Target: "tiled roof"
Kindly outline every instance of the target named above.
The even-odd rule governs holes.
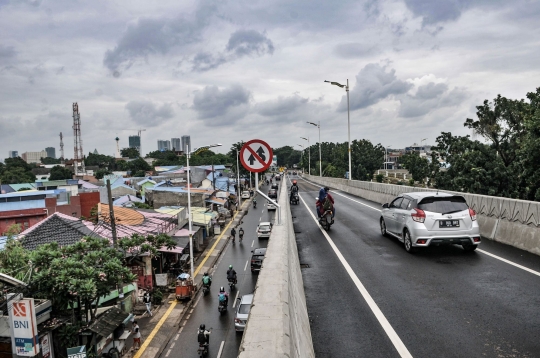
[[[26,249],[35,250],[37,247],[47,243],[56,242],[62,246],[70,245],[80,241],[81,238],[92,235],[92,231],[87,227],[86,222],[73,217],[58,213],[54,213],[54,214],[26,230],[20,235],[22,244]]]

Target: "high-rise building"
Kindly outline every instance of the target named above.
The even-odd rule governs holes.
[[[189,150],[192,151],[193,149],[191,145],[190,137],[189,135],[185,135],[181,137],[182,143],[182,151],[187,152],[187,146],[189,146]]]
[[[168,140],[159,140],[157,141],[158,147],[158,151],[167,151],[171,150],[171,142]]]
[[[28,163],[39,163],[41,162],[41,158],[43,158],[47,157],[47,152],[44,150],[40,152],[28,152],[22,153],[21,158]]]
[[[129,148],[135,148],[139,150],[139,154],[140,153],[141,143],[141,137],[137,135],[132,135],[134,136],[129,136],[129,140],[128,142]]]
[[[9,151],[8,154],[8,158],[15,158],[19,156],[18,151]]]
[[[53,158],[56,159],[55,150],[55,148],[53,147],[47,147],[46,149],[45,147],[46,154],[47,152],[47,157]]]
[[[181,143],[181,139],[179,138],[172,138],[171,140],[172,150],[176,151],[180,151],[182,150]]]

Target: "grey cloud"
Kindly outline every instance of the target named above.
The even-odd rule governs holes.
[[[423,25],[430,25],[442,22],[445,22],[457,20],[463,12],[473,7],[483,5],[496,5],[503,2],[502,0],[439,0],[435,1],[431,0],[404,0],[407,7],[417,16],[421,16],[423,20]]]
[[[134,100],[127,103],[125,107],[128,111],[132,120],[138,124],[150,125],[151,126],[156,126],[163,123],[174,116],[174,112],[170,103],[165,103],[160,107],[151,101],[145,100],[139,100],[141,101]]]
[[[376,46],[372,44],[358,43],[342,43],[344,44],[339,44],[335,46],[334,52],[339,56],[345,58],[359,58],[363,57],[379,52]]]
[[[464,89],[456,88],[450,90],[446,84],[442,83],[437,84],[432,82],[418,88],[417,92],[414,96],[408,95],[404,95],[400,100],[399,116],[407,118],[423,116],[429,113],[445,107],[451,107],[459,105],[466,99],[467,93]]]
[[[274,46],[271,40],[265,34],[252,30],[239,30],[231,34],[228,43],[224,52],[214,55],[207,52],[200,52],[192,59],[192,71],[204,72],[218,67],[225,63],[234,61],[245,56],[262,56],[266,54],[272,55],[274,51]]]
[[[293,112],[307,104],[309,100],[308,98],[304,98],[296,95],[289,97],[280,97],[274,100],[267,101],[259,103],[255,106],[255,111],[259,114],[265,116],[281,116],[293,113]]]
[[[406,93],[412,86],[410,83],[397,79],[394,68],[387,71],[387,67],[372,63],[367,65],[360,71],[356,77],[356,84],[350,92],[350,106],[351,110],[362,109],[377,103],[382,100],[390,96]],[[347,111],[347,99],[344,95],[337,110],[342,111]]]
[[[273,54],[274,48],[272,41],[264,34],[262,34],[254,30],[238,30],[231,35],[227,45],[226,50],[233,53],[238,57],[254,55],[261,56],[265,54]]]
[[[208,119],[215,118],[226,115],[233,109],[249,103],[251,95],[249,91],[240,85],[236,84],[222,90],[215,86],[206,86],[202,91],[198,92],[194,95],[193,104],[192,108],[196,111],[199,119]]]
[[[208,26],[211,15],[215,12],[215,6],[209,1],[200,1],[196,13],[186,17],[170,18],[166,17],[158,18],[141,18],[134,24],[129,26],[118,42],[113,50],[107,50],[103,61],[104,65],[112,71],[117,72],[121,67],[128,68],[138,59],[145,58],[150,55],[159,54],[163,55],[168,53],[172,48],[184,46],[195,42],[200,39],[202,30]]]
[[[13,46],[6,46],[0,45],[0,60],[4,59],[8,59],[12,58],[16,56],[16,52]]]

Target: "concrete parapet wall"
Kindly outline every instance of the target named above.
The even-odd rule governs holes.
[[[274,225],[261,271],[258,278],[253,303],[240,348],[239,358],[254,358],[291,357],[306,358],[315,357],[312,341],[303,283],[291,215],[286,186],[283,181],[279,202],[282,212],[282,225]]]
[[[482,195],[441,190],[447,193],[451,193],[463,196],[469,205],[477,214],[482,236],[497,241],[540,255],[540,202],[527,201],[515,199]],[[401,185],[397,185],[333,178],[321,177],[304,174],[305,178],[317,184],[324,185],[344,191],[381,204],[388,203],[398,195],[410,192],[431,191],[436,193],[436,189],[419,188]]]

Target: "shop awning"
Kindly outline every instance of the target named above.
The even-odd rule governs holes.
[[[161,252],[170,253],[182,254],[183,250],[183,248],[178,246],[174,248],[170,249],[166,248],[168,247],[163,246],[157,251]]]
[[[88,329],[97,334],[103,337],[106,337],[110,334],[128,318],[130,314],[122,311],[115,307],[113,307],[107,311],[88,327]]]

